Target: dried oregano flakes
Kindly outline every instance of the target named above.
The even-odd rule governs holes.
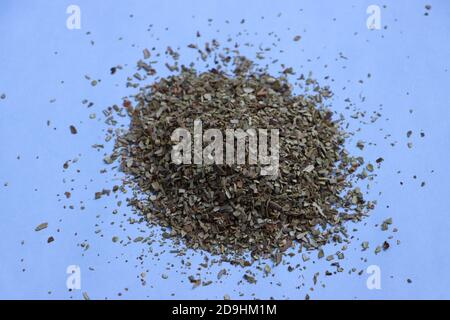
[[[170,68],[173,74],[148,84],[138,86],[139,92],[134,97],[134,103],[128,100],[123,104],[131,120],[128,129],[116,137],[114,153],[105,159],[108,164],[118,160],[127,182],[134,190],[130,203],[144,221],[168,228],[167,237],[179,239],[190,248],[199,248],[214,254],[251,254],[252,258],[270,257],[279,262],[284,251],[298,244],[313,251],[330,242],[342,242],[342,238],[347,236],[346,221],[360,221],[375,204],[365,200],[361,190],[353,184],[365,166],[363,157],[352,157],[345,149],[347,133],[343,129],[342,120],[336,120],[326,103],[333,94],[328,87],[322,87],[312,78],[299,77],[304,81],[303,92],[295,94],[288,76],[293,73],[292,68],[284,69],[277,77],[247,58],[227,51],[219,54],[221,64],[204,72],[176,64]],[[225,163],[194,161],[205,156],[203,160],[214,159],[218,151],[225,159],[228,147],[237,147],[237,140],[227,141],[225,133],[229,130],[248,132],[253,129],[259,135],[261,129],[268,131],[277,130],[278,148],[271,150],[272,137],[266,141],[270,156],[277,154],[277,176],[263,175],[264,165],[250,161],[252,151],[260,146],[253,147],[249,135],[243,148],[245,152],[244,162]],[[181,128],[192,135],[189,146],[191,163],[174,163],[172,156],[175,144],[172,134]],[[218,134],[208,143],[217,142],[214,152],[207,152],[208,142],[201,146],[200,153],[196,152],[196,137],[204,138],[211,128]],[[141,60],[137,68],[153,75],[155,71]],[[201,123],[201,132],[196,132],[195,123]],[[171,57],[179,58],[172,49]]]

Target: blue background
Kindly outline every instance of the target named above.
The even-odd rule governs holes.
[[[163,298],[221,299],[225,293],[234,298],[258,298],[303,299],[307,293],[314,299],[333,299],[450,298],[450,218],[450,176],[448,166],[450,151],[449,101],[450,5],[448,1],[296,1],[43,1],[15,1],[1,0],[0,5],[0,94],[5,93],[7,98],[0,101],[0,298],[81,299],[84,291],[94,299],[137,298]],[[264,46],[276,43],[277,49],[268,54],[300,72],[312,72],[321,83],[330,85],[335,93],[333,108],[349,117],[344,99],[349,98],[360,108],[367,111],[366,120],[382,106],[382,117],[373,125],[353,125],[353,129],[362,128],[350,142],[349,150],[372,161],[381,156],[385,159],[367,198],[378,200],[378,206],[371,216],[358,226],[357,238],[342,263],[347,269],[353,267],[364,271],[369,265],[379,265],[381,272],[381,290],[369,290],[365,284],[368,276],[344,273],[329,277],[322,274],[329,264],[325,261],[303,263],[299,255],[293,259],[308,269],[289,273],[285,264],[274,268],[275,275],[267,278],[258,277],[257,285],[239,284],[244,270],[224,265],[201,271],[202,280],[215,280],[217,271],[225,267],[232,271],[220,283],[194,289],[186,277],[197,272],[196,267],[184,274],[179,259],[169,253],[170,247],[154,246],[155,252],[163,252],[156,259],[150,255],[141,262],[136,259],[146,247],[140,244],[121,245],[110,240],[116,235],[123,241],[127,235],[149,234],[147,229],[128,225],[124,216],[130,210],[124,205],[113,215],[116,199],[109,197],[94,202],[93,193],[116,183],[113,170],[101,175],[103,153],[90,147],[103,141],[105,127],[101,111],[135,91],[125,88],[126,76],[134,74],[135,62],[142,57],[142,49],[154,47],[163,54],[167,45],[180,48],[183,62],[189,62],[194,55],[185,45],[217,39],[225,45],[228,35],[241,44],[251,42],[256,48],[241,48],[244,53],[254,53],[260,43]],[[375,255],[372,250],[391,234],[374,226],[391,216],[399,232],[395,234],[388,251]],[[81,9],[81,30],[66,29],[66,7],[76,3]],[[382,30],[367,30],[367,7],[372,4],[381,6]],[[68,265],[80,265],[82,289],[69,292],[66,287]],[[354,147],[357,140],[373,141],[362,153]],[[309,291],[313,274],[322,272],[314,292]],[[112,77],[108,69],[119,63],[125,68]],[[80,159],[64,173],[63,162],[75,158]],[[370,240],[371,249],[361,254],[360,242]],[[34,228],[44,220],[50,224],[46,230],[35,232]],[[147,285],[142,287],[139,277],[141,271],[147,271]],[[84,75],[102,80],[93,88]],[[202,262],[202,253],[195,253],[190,260]],[[70,135],[69,125],[76,125],[78,135]],[[432,5],[429,16],[424,16],[426,3]],[[95,103],[89,109],[81,102],[86,99]],[[64,191],[71,191],[73,197],[64,200]],[[325,254],[335,253],[338,248],[328,247]],[[85,241],[91,246],[86,251],[79,245]],[[303,36],[298,43],[291,40],[297,34]],[[414,131],[410,140],[405,136],[408,129]],[[160,76],[168,73],[159,63]],[[89,114],[96,112],[97,120],[89,119]],[[47,244],[48,236],[54,236],[55,242]],[[410,150],[406,145],[409,140],[415,145]],[[195,36],[197,30],[203,35],[198,41]],[[426,134],[424,138],[418,137],[421,130]],[[63,206],[73,204],[73,210]],[[272,31],[280,37],[268,35]]]

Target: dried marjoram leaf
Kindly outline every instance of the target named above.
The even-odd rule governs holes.
[[[48,227],[48,223],[46,222],[39,224],[35,229],[35,231],[40,231],[47,228]]]

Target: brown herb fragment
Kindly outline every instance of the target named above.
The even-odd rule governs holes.
[[[77,134],[78,131],[77,130],[75,126],[71,125],[70,126],[69,128],[71,133],[72,134],[74,135]]]

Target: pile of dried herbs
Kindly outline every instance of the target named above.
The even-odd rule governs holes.
[[[173,68],[177,73],[140,88],[134,104],[126,99],[124,106],[131,118],[130,127],[117,137],[113,154],[104,160],[109,163],[119,159],[121,168],[135,192],[130,202],[141,216],[141,220],[167,229],[163,236],[181,240],[190,248],[199,248],[215,254],[251,254],[252,258],[269,257],[280,263],[283,252],[297,244],[307,249],[317,249],[329,242],[341,242],[347,237],[345,222],[361,220],[374,204],[365,200],[359,188],[353,186],[355,180],[368,175],[363,168],[364,159],[350,156],[345,148],[346,133],[342,128],[342,119],[336,119],[325,103],[332,95],[328,87],[323,88],[312,78],[299,77],[306,84],[298,95],[287,79],[292,70],[286,69],[277,76],[270,75],[266,69],[260,69],[251,61],[239,55],[221,56],[224,68],[213,68],[205,72],[197,72],[192,65]],[[202,120],[204,130],[215,128],[222,130],[256,128],[279,129],[279,175],[275,178],[259,174],[261,169],[260,165],[216,165],[174,164],[170,155],[174,144],[170,136],[178,127],[192,131],[194,120]],[[138,65],[147,66],[141,60]]]

